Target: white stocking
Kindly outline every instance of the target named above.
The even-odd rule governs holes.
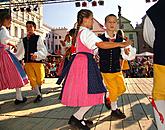
[[[16,99],[22,101],[20,100],[24,100],[23,99],[21,91],[21,88],[15,88],[16,90]]]
[[[41,94],[38,86],[37,85],[34,89],[36,93],[36,94],[41,96]]]
[[[117,101],[113,102],[111,102],[111,108],[112,110],[116,110],[118,108],[117,105]]]
[[[87,106],[89,107],[80,107],[79,109],[73,116],[79,120],[82,120],[85,114],[92,106]]]

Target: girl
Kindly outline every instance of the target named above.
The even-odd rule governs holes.
[[[65,77],[64,85],[61,102],[65,105],[75,107],[79,106],[80,108],[77,112],[72,115],[68,123],[68,124],[76,126],[81,129],[88,130],[90,129],[87,124],[92,124],[92,121],[91,121],[84,119],[84,116],[92,106],[100,104],[104,103],[103,102],[103,96],[106,91],[106,90],[102,82],[100,71],[99,71],[96,63],[93,58],[94,50],[97,50],[98,47],[103,48],[111,48],[112,44],[118,46],[124,47],[129,45],[133,42],[130,41],[119,44],[111,43],[110,45],[109,42],[103,42],[91,31],[89,30],[92,28],[93,24],[93,14],[90,10],[84,9],[83,9],[78,12],[77,19],[77,29],[75,34],[76,40],[75,39],[76,45],[76,54],[71,58],[70,62],[73,62],[67,65],[67,67],[63,70],[62,75],[59,79],[58,78],[57,85],[61,83],[63,78]],[[66,70],[69,68],[69,71]]]
[[[9,28],[11,25],[11,16],[8,14],[3,14],[2,16],[1,14],[0,25],[0,90],[8,89],[12,89],[15,88],[16,90],[16,98],[15,103],[16,105],[22,103],[23,103],[27,101],[27,98],[23,97],[22,96],[21,91],[21,87],[28,83],[28,80],[26,75],[21,65],[18,60],[7,48],[10,46],[14,47],[15,49],[15,46],[10,43],[9,42],[10,38],[11,39],[13,38],[9,35],[9,31],[6,29]]]

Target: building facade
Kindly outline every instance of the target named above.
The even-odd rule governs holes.
[[[135,28],[136,32],[137,32],[138,40],[139,52],[137,53],[149,52],[153,52],[153,48],[152,48],[144,41],[143,34],[143,30],[144,20],[146,16],[146,14],[142,19],[142,23],[141,24],[137,24]]]
[[[30,21],[34,21],[36,24],[36,33],[40,35],[42,35],[44,34],[43,25],[43,5],[38,3],[34,4],[28,3],[27,5],[26,2],[23,0],[5,0],[6,5],[0,6],[1,9],[9,9],[11,14],[12,20],[12,22],[10,30],[10,35],[14,37],[14,41],[13,39],[14,44],[17,44],[22,38],[26,36],[26,22],[30,20]],[[32,3],[35,0],[31,0]],[[36,3],[36,0],[35,1]]]

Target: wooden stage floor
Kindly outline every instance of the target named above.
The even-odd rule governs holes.
[[[35,92],[31,91],[31,87],[28,85],[22,89],[23,95],[27,96],[28,100],[26,103],[19,105],[15,105],[14,102],[15,94],[15,90],[6,90],[0,91],[0,130],[77,130],[77,128],[72,127],[67,124],[69,117],[79,108],[75,108],[67,107],[63,106],[58,99],[59,94],[61,89],[61,87],[55,84],[57,79],[53,78],[46,78],[45,83],[42,88],[43,94],[43,101],[39,103],[34,104],[33,101],[35,97]],[[127,86],[127,90],[119,99],[118,104],[120,108],[127,115],[126,119],[120,120],[112,120],[110,117],[110,111],[106,109],[104,105],[99,105],[94,107],[87,113],[86,118],[91,119],[95,124],[90,128],[93,130],[157,130],[155,123],[153,114],[153,110],[150,102],[149,97],[151,94],[153,79],[151,78],[127,78],[126,81]]]

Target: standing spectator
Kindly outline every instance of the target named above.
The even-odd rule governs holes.
[[[47,50],[41,37],[41,36],[35,34],[36,26],[36,24],[32,21],[27,21],[26,24],[27,33],[27,37],[23,38],[23,42],[21,42],[18,46],[18,50],[16,54],[16,55],[20,60],[24,58],[25,66],[25,70],[27,74],[30,81],[30,83],[32,87],[32,89],[34,89],[37,95],[36,100],[35,98],[34,103],[40,102],[42,100],[41,89],[41,85],[43,84],[44,80],[45,73],[44,66],[42,62],[42,60],[46,58],[47,54]]]
[[[153,47],[154,53],[154,83],[152,91],[152,96],[155,101],[155,105],[152,101],[153,104],[156,121],[158,130],[165,130],[165,123],[163,118],[165,118],[165,83],[164,79],[165,71],[165,46],[164,42],[165,42],[164,38],[165,30],[165,16],[163,12],[165,6],[165,2],[164,0],[160,0],[146,11],[147,15],[145,19],[143,35],[146,42],[152,47]],[[159,118],[160,115],[160,120]]]
[[[12,40],[12,38],[9,34],[8,28],[11,26],[11,16],[8,14],[7,14],[3,13],[5,14],[0,14],[0,90],[9,89],[16,89],[16,97],[15,104],[17,105],[21,103],[23,103],[27,101],[27,98],[22,96],[21,89],[24,85],[28,83],[28,80],[26,75],[21,65],[18,60],[8,49],[9,46],[15,47],[14,45],[10,43],[10,40]]]

